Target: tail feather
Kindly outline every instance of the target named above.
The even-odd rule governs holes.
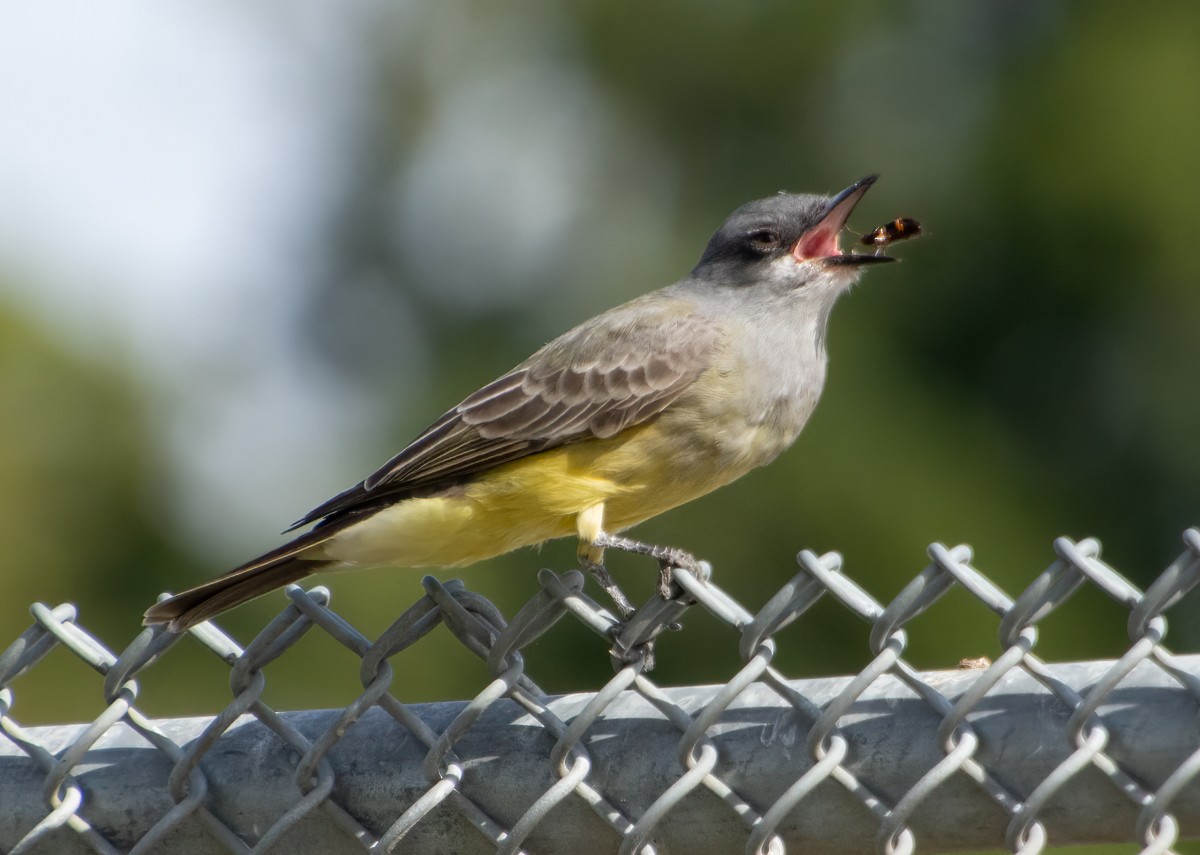
[[[179,632],[236,606],[321,570],[334,562],[318,557],[303,557],[305,552],[329,539],[336,532],[326,532],[319,529],[301,536],[289,543],[217,578],[154,604],[144,614],[144,625],[168,623],[170,631]]]

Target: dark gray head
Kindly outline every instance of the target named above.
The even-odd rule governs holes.
[[[809,195],[782,194],[748,203],[734,211],[712,237],[691,277],[721,286],[738,287],[771,283],[778,287],[793,289],[820,280],[848,283],[854,280],[860,267],[869,264],[894,260],[888,256],[842,253],[838,243],[838,236],[853,208],[878,177],[871,174],[832,197]]]

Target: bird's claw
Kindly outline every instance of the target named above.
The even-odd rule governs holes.
[[[710,579],[712,571],[711,566],[708,562],[698,560],[691,554],[683,550],[675,548],[670,548],[659,558],[660,576],[658,587],[658,593],[665,600],[677,599],[683,591],[674,580],[674,571],[678,569],[686,571],[702,582],[706,582]]]

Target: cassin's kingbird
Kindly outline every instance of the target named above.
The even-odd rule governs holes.
[[[606,547],[650,554],[665,565],[687,566],[688,554],[615,536],[635,524],[705,494],[772,460],[793,443],[814,409],[826,378],[826,324],[835,301],[858,277],[863,265],[893,260],[886,255],[842,254],[837,239],[853,207],[877,178],[870,175],[833,197],[782,194],[743,205],[712,236],[697,266],[683,280],[598,315],[547,344],[514,369],[460,402],[365,480],[320,505],[288,530],[316,522],[312,530],[216,579],[155,604],[145,614],[146,623],[168,622],[175,632],[314,572],[386,565],[402,567],[466,565],[522,547],[573,534],[580,538],[579,559],[614,593],[601,561]],[[630,608],[618,589],[614,596],[624,612]]]

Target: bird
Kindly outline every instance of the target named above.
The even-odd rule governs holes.
[[[526,360],[449,409],[394,456],[360,482],[317,506],[286,531],[312,526],[288,542],[208,582],[156,602],[143,619],[178,633],[253,598],[317,572],[372,567],[459,567],[562,536],[578,538],[578,557],[626,616],[634,609],[603,566],[605,548],[644,554],[660,561],[660,589],[665,595],[672,568],[697,568],[695,559],[682,549],[644,543],[620,534],[645,520],[706,494],[771,461],[793,444],[816,407],[827,373],[826,331],[832,307],[868,266],[895,260],[892,256],[841,251],[838,238],[851,212],[879,176],[870,174],[833,196],[782,193],[739,206],[711,236],[696,266],[681,280],[603,312],[547,343]]]

